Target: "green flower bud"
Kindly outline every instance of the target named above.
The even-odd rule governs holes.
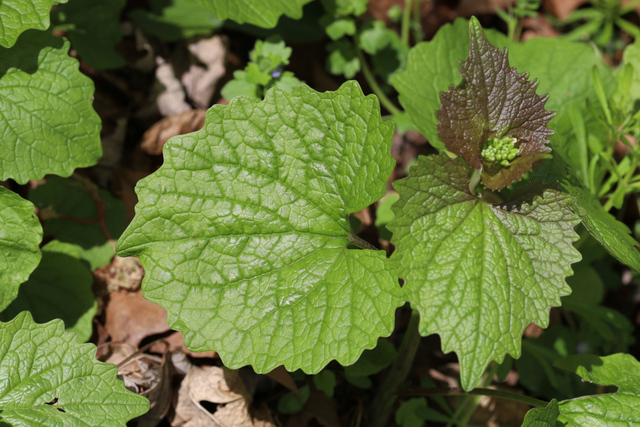
[[[517,139],[513,137],[504,137],[502,138],[492,138],[488,139],[480,155],[483,160],[488,163],[497,163],[503,167],[510,167],[510,161],[515,159],[521,151],[514,146],[517,141]]]

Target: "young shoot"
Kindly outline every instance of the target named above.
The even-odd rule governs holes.
[[[515,143],[517,142],[517,138],[513,137],[504,137],[502,138],[490,138],[485,145],[480,154],[481,158],[486,162],[499,165],[506,168],[510,166],[512,161],[520,154],[520,149],[515,147]]]

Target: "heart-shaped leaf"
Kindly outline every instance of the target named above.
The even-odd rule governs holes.
[[[0,185],[0,311],[4,310],[17,296],[20,284],[26,280],[39,263],[42,255],[39,248],[42,237],[42,228],[38,219],[35,214],[34,206],[28,201]]]
[[[183,332],[186,345],[194,351],[216,350],[226,365],[233,368],[251,364],[259,372],[267,372],[279,365],[315,374],[333,358],[345,365],[355,362],[364,349],[375,347],[378,337],[392,333],[395,308],[402,304],[397,278],[383,251],[348,249],[349,245],[367,246],[350,231],[348,214],[363,209],[383,196],[394,162],[389,154],[394,124],[381,121],[378,101],[372,96],[365,97],[356,82],[347,82],[336,92],[318,93],[305,86],[297,86],[290,95],[276,88],[268,91],[263,102],[240,96],[226,106],[216,105],[209,110],[202,131],[173,138],[164,147],[165,164],[151,176],[139,182],[136,216],[117,244],[120,256],[138,256],[147,273],[142,286],[145,298],[167,308],[169,325]]]
[[[45,30],[49,28],[50,22],[49,14],[53,5],[67,2],[67,0],[5,0],[0,3],[0,46],[8,47],[12,47],[20,35],[25,31],[30,29]]]
[[[148,411],[150,402],[144,397],[128,391],[117,377],[117,367],[96,360],[96,346],[89,344],[78,344],[75,334],[66,332],[62,320],[55,320],[45,324],[35,324],[29,312],[23,312],[7,323],[0,322],[0,420],[0,424],[20,427],[43,426],[84,426],[107,427],[125,426],[127,421]]]
[[[460,359],[462,386],[468,391],[476,386],[486,367],[493,360],[501,362],[507,353],[519,358],[522,333],[529,324],[534,323],[546,328],[550,306],[560,306],[560,297],[571,292],[564,278],[572,273],[570,265],[582,258],[572,244],[578,237],[573,228],[579,221],[569,209],[572,197],[547,189],[543,194],[529,193],[503,206],[494,206],[471,194],[468,189],[471,170],[460,157],[452,161],[446,155],[420,157],[408,178],[393,183],[401,198],[393,207],[396,217],[387,227],[394,233],[391,242],[397,246],[392,258],[406,284],[403,288],[409,301],[420,313],[420,333],[425,336],[434,333],[441,334],[443,352],[455,351]]]
[[[92,106],[94,87],[93,82],[79,71],[77,60],[68,56],[69,43],[63,39],[41,31],[31,30],[21,35],[15,46],[10,49],[0,47],[0,96],[3,101],[0,105],[0,132],[3,136],[0,142],[0,180],[11,178],[20,183],[43,178],[45,174],[70,175],[75,168],[95,165],[102,153],[100,135],[101,121]]]
[[[559,404],[560,416],[557,420],[565,426],[633,426],[640,425],[640,364],[632,355],[620,353],[602,357],[586,354],[574,355],[554,362],[555,366],[579,375],[583,380],[601,385],[615,385],[620,389],[615,393],[603,394],[576,398],[563,401]]]

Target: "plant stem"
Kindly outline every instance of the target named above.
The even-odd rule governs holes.
[[[421,337],[419,333],[419,316],[417,310],[412,309],[411,316],[396,358],[383,382],[379,386],[378,391],[372,402],[372,408],[370,424],[371,427],[385,427],[389,425],[389,419],[393,413],[394,406],[398,396],[397,392],[404,383],[412,365],[418,348]]]
[[[403,112],[393,104],[386,95],[378,84],[370,68],[369,67],[365,57],[357,42],[356,43],[356,51],[361,64],[363,74],[367,82],[374,93],[378,98],[382,106],[386,108],[390,113],[394,115],[400,114]]]
[[[373,245],[361,238],[356,235],[355,233],[351,232],[349,236],[350,242],[353,245],[362,249],[380,250],[377,248]]]
[[[471,194],[475,194],[476,192],[477,187],[481,179],[482,167],[478,169],[474,169],[470,178],[469,187]]]
[[[474,395],[467,405],[458,425],[462,427],[466,427],[471,417],[475,411],[477,407],[480,400],[481,396]],[[485,380],[482,385],[482,388],[485,388],[490,385],[497,370],[499,365],[494,362],[493,365],[489,371],[487,376]]]
[[[422,41],[424,37],[423,32],[421,26],[421,20],[420,5],[423,0],[415,0],[414,4],[413,17],[413,21],[412,25],[414,34],[414,43],[416,44]]]
[[[399,395],[407,397],[440,396],[464,396],[469,395],[488,396],[524,403],[536,407],[543,407],[547,406],[548,402],[522,395],[502,390],[487,389],[483,388],[474,389],[468,392],[459,387],[457,388],[418,388],[405,390],[400,392]]]
[[[401,26],[401,39],[403,44],[407,47],[409,47],[409,32],[411,24],[410,22],[412,5],[412,0],[405,0],[405,2]]]

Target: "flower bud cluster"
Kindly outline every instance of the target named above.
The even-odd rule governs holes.
[[[499,163],[502,167],[510,167],[510,161],[514,160],[520,152],[520,150],[514,146],[517,141],[517,139],[513,137],[505,137],[501,138],[490,138],[486,143],[480,155],[483,160],[489,163]]]

